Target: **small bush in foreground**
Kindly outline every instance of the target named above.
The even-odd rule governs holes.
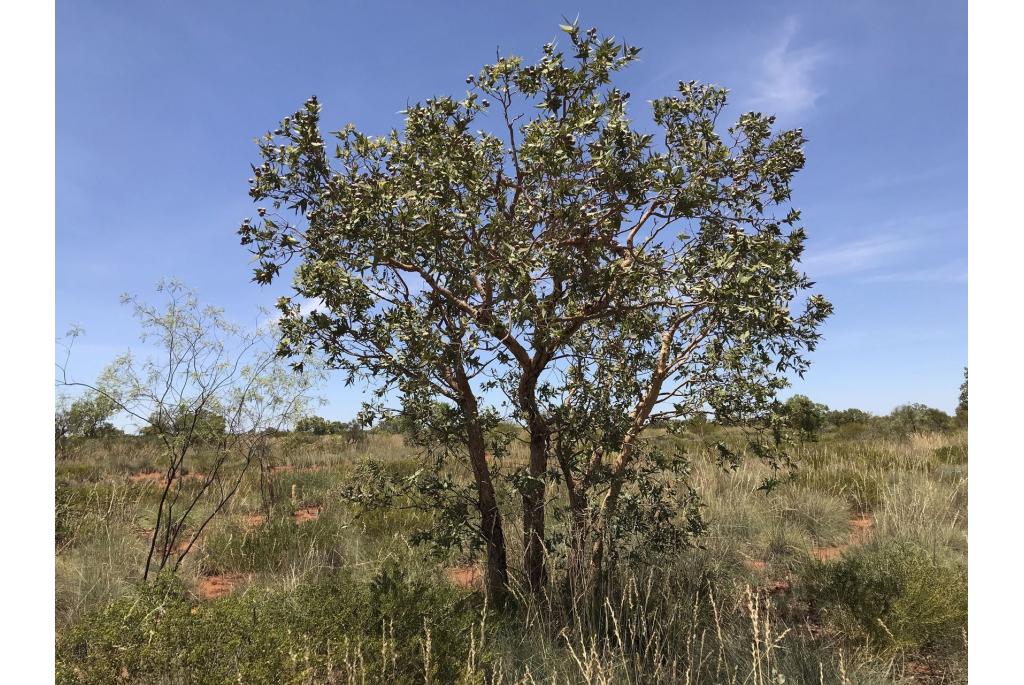
[[[819,567],[809,578],[809,586],[815,601],[821,605],[824,614],[840,625],[879,644],[903,648],[951,648],[962,645],[967,616],[967,568],[961,563],[939,558],[917,546],[900,542],[891,541],[878,545],[859,548],[846,554],[837,562]]]
[[[470,649],[472,627],[481,614],[474,598],[449,588],[413,579],[394,568],[382,570],[371,584],[361,584],[341,575],[324,584],[304,586],[292,592],[251,591],[196,605],[179,581],[164,577],[151,586],[141,586],[135,596],[124,597],[82,621],[57,641],[57,683],[163,682],[212,683],[349,682],[349,678],[393,683],[457,683]]]

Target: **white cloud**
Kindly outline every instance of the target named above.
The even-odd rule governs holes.
[[[828,277],[857,276],[856,282],[864,284],[891,283],[967,283],[967,265],[965,259],[960,258],[936,265],[920,266],[921,253],[928,250],[929,244],[921,237],[909,237],[905,235],[881,235],[834,245],[819,249],[809,249],[802,261],[803,270],[813,279]]]
[[[812,108],[823,92],[814,82],[814,72],[826,58],[826,51],[820,46],[794,48],[792,44],[799,27],[795,18],[790,17],[783,24],[779,36],[772,46],[761,58],[755,94],[752,103],[757,109],[776,114],[780,118],[790,118],[803,113]]]
[[[849,242],[821,250],[809,250],[802,262],[805,270],[811,278],[817,278],[850,274],[871,270],[883,265],[895,256],[920,246],[918,240],[900,236],[879,236]]]
[[[897,271],[872,275],[861,280],[864,283],[967,283],[967,268],[965,260],[959,259],[938,266],[906,271]]]

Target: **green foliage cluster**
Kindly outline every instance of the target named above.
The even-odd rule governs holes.
[[[376,683],[456,683],[463,674],[472,630],[482,611],[477,598],[449,587],[412,578],[392,565],[382,569],[368,584],[340,574],[321,584],[303,586],[292,592],[252,591],[198,604],[178,580],[166,575],[92,614],[57,639],[57,683],[180,682],[212,685],[233,682],[274,685],[283,682],[329,682],[348,670],[352,677],[370,674]]]
[[[832,618],[881,645],[902,648],[927,648],[945,650],[963,649],[967,624],[967,577],[966,560],[949,558],[910,542],[891,540],[853,550],[834,563],[821,565],[808,579],[811,596]]]
[[[832,409],[801,394],[790,396],[782,405],[780,415],[786,425],[804,441],[814,441],[827,436],[839,439],[870,439],[880,437],[903,438],[915,433],[949,432],[966,426],[966,413],[958,407],[956,416],[952,417],[940,410],[920,403],[910,403],[897,406],[887,415],[875,415],[858,408]],[[726,427],[747,425],[746,422],[707,416],[703,411],[684,421],[667,421],[659,426],[671,430],[684,430],[693,436],[708,437]]]
[[[829,410],[826,414],[826,423],[838,427],[847,425],[860,423],[862,424],[870,422],[873,417],[869,412],[854,408],[850,408],[843,410]]]
[[[352,442],[359,442],[365,439],[364,430],[359,421],[355,420],[346,422],[329,420],[319,416],[309,416],[298,419],[293,430],[298,433],[305,433],[315,435],[342,435]]]
[[[88,438],[109,437],[124,434],[109,421],[118,411],[117,404],[101,393],[90,392],[74,401],[68,408],[58,408],[55,414],[55,436],[58,440],[68,437],[83,437]]]
[[[798,431],[804,439],[813,439],[816,435],[825,425],[828,407],[822,404],[812,402],[807,396],[798,394],[793,396],[786,401],[784,405],[785,416],[790,426]]]
[[[798,431],[803,440],[814,440],[831,430],[843,438],[886,436],[904,437],[917,433],[949,431],[963,425],[960,419],[952,417],[940,410],[920,403],[909,403],[898,406],[885,416],[877,416],[859,409],[832,410],[826,405],[814,402],[804,395],[794,395],[784,403],[784,412],[788,425]]]
[[[968,420],[968,368],[964,366],[964,379],[960,387],[957,406],[955,415],[958,426],[966,427]]]
[[[196,442],[212,442],[224,436],[227,430],[227,420],[221,413],[205,408],[193,408],[183,404],[172,409],[162,408],[149,416],[148,423],[140,430],[140,434],[147,437],[158,437],[162,435],[180,435],[188,431],[192,433]]]
[[[910,403],[896,407],[887,418],[887,425],[896,433],[905,435],[913,433],[938,431],[947,430],[953,427],[953,422],[950,416],[942,411],[920,403]]]

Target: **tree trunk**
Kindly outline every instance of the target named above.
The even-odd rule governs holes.
[[[547,583],[547,573],[545,555],[545,481],[548,453],[548,428],[538,419],[530,421],[530,451],[529,472],[530,480],[526,485],[522,494],[523,503],[524,551],[524,567],[530,592],[540,595]]]
[[[487,460],[486,445],[483,430],[479,420],[479,405],[461,363],[454,368],[455,386],[459,393],[467,432],[467,448],[477,490],[478,504],[481,520],[481,532],[484,538],[486,552],[485,592],[494,606],[504,606],[508,598],[508,581],[507,554],[501,514],[498,506],[497,499]]]
[[[624,439],[620,452],[612,467],[611,481],[607,492],[596,514],[592,533],[594,542],[591,551],[589,575],[591,583],[603,593],[605,579],[605,566],[606,556],[610,553],[615,542],[611,532],[611,523],[617,511],[618,502],[624,487],[626,469],[632,458],[637,439],[644,424],[635,420],[633,430],[629,431]],[[650,405],[645,408],[649,415]]]
[[[490,601],[496,606],[503,606],[508,600],[508,582],[507,555],[502,520],[487,462],[485,444],[482,429],[477,421],[471,418],[468,422],[468,444],[470,459],[477,488],[482,531],[486,549],[485,590]]]

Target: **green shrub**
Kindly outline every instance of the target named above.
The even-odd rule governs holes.
[[[195,605],[179,580],[163,579],[90,615],[61,636],[57,644],[57,683],[159,682],[208,684],[233,683],[332,682],[453,683],[462,675],[470,644],[470,634],[481,613],[476,599],[451,588],[412,578],[392,567],[380,572],[371,583],[358,583],[342,575],[322,584],[303,586],[292,592],[250,591]],[[429,659],[425,654],[429,630]],[[431,672],[425,680],[427,662]]]
[[[803,440],[813,441],[825,425],[828,407],[812,401],[804,395],[794,395],[787,400],[784,405],[784,411],[788,424],[798,431]]]
[[[962,645],[962,631],[966,629],[967,609],[967,576],[965,563],[940,558],[913,544],[890,541],[851,550],[836,562],[819,566],[808,575],[808,587],[811,601],[820,606],[823,614],[847,629],[853,629],[881,645],[906,648],[931,647],[948,649]]]
[[[873,421],[857,421],[853,422],[838,424],[835,432],[836,437],[840,439],[849,441],[854,440],[863,440],[869,438],[874,437],[879,433],[879,429]]]
[[[908,435],[913,433],[935,431],[944,431],[954,427],[954,421],[949,415],[942,411],[919,403],[911,403],[897,406],[886,419],[889,427],[896,435]]]

